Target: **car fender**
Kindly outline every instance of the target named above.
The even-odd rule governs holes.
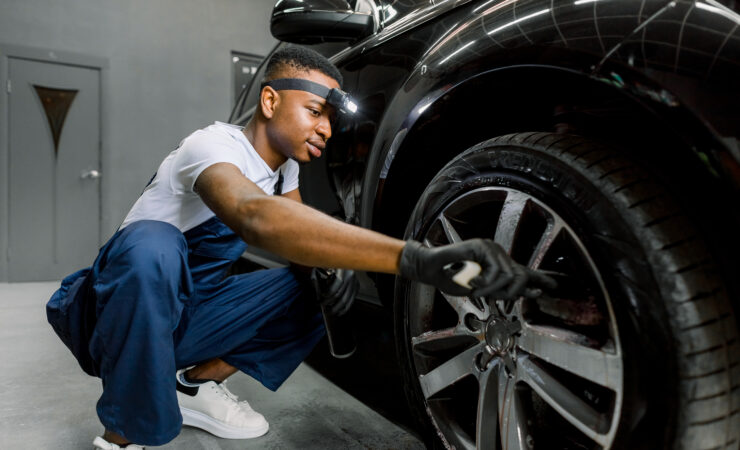
[[[702,111],[683,99],[691,97],[687,91],[697,87],[689,83],[674,83],[669,90],[659,83],[666,77],[656,70],[644,69],[650,64],[656,66],[662,62],[649,55],[634,55],[634,44],[655,27],[663,26],[664,19],[672,21],[678,16],[688,17],[686,10],[703,10],[693,2],[633,2],[634,16],[629,19],[623,8],[610,25],[614,29],[607,35],[594,35],[598,22],[603,27],[616,12],[602,7],[603,16],[598,16],[596,6],[591,5],[592,21],[582,19],[581,26],[564,27],[553,20],[545,2],[522,2],[528,9],[519,12],[519,19],[515,19],[514,2],[495,3],[489,10],[476,10],[484,4],[469,8],[466,18],[437,39],[419,61],[388,104],[374,141],[363,183],[363,196],[360,207],[360,222],[365,227],[377,227],[375,209],[383,204],[383,184],[393,169],[398,156],[409,151],[421,123],[444,108],[444,102],[473,85],[498,87],[516,72],[541,73],[543,83],[553,76],[598,83],[608,90],[619,91],[641,107],[675,119],[688,144],[701,152],[710,172],[737,163],[737,138],[726,130],[737,132],[737,127],[726,126],[720,130],[713,128],[706,110],[713,107],[708,104]],[[730,55],[737,51],[735,41],[729,42],[729,33],[722,49]],[[539,41],[558,35],[562,42],[550,42],[546,45],[536,45]],[[526,33],[520,26],[529,20],[528,29],[535,29],[537,33]],[[572,14],[583,18],[583,10],[573,9]],[[476,43],[485,36],[492,38],[483,45]],[[727,10],[723,20],[734,20]],[[712,81],[727,71],[716,71]],[[725,65],[728,58],[715,58]],[[692,41],[701,40],[701,35],[694,35]],[[460,152],[466,147],[450,150]],[[729,177],[734,179],[730,166]],[[505,132],[522,131],[514,129]]]

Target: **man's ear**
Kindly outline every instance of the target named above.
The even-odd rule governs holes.
[[[259,103],[263,116],[268,119],[272,118],[279,103],[280,99],[279,94],[273,88],[269,86],[265,86],[262,90],[260,94],[260,103]]]

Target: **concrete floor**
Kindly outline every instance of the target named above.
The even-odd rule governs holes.
[[[92,448],[91,440],[103,430],[95,414],[95,404],[101,392],[100,380],[85,375],[46,321],[44,306],[46,301],[59,284],[55,283],[0,284],[0,355],[2,359],[3,374],[0,378],[0,449],[79,449]],[[229,389],[246,400],[270,422],[270,430],[265,436],[250,440],[226,440],[217,438],[203,431],[186,427],[174,441],[157,449],[422,449],[420,441],[343,391],[306,365],[302,365],[275,394],[241,372],[229,379]]]

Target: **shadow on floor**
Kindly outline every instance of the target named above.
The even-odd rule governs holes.
[[[406,401],[393,335],[393,318],[391,312],[372,304],[356,301],[349,318],[353,326],[357,343],[357,351],[351,356],[345,359],[338,359],[331,356],[326,338],[320,342],[306,360],[308,365],[351,395],[391,421],[417,436]]]

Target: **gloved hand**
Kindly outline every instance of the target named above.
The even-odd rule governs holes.
[[[530,269],[515,262],[503,249],[500,245],[489,239],[476,238],[457,243],[431,248],[424,247],[421,243],[409,240],[402,251],[400,262],[401,275],[410,279],[432,285],[451,295],[482,297],[492,295],[505,300],[515,299],[521,295],[534,297],[542,293],[533,286],[554,289],[557,285],[556,281],[541,272]],[[469,281],[472,290],[453,282],[451,275],[445,271],[444,267],[451,263],[461,262],[467,260],[477,262],[481,267],[481,273]]]
[[[322,307],[337,316],[341,316],[347,313],[351,307],[359,289],[359,283],[355,276],[354,271],[346,269],[330,269],[314,268],[311,273],[311,281],[316,293],[317,298]]]

